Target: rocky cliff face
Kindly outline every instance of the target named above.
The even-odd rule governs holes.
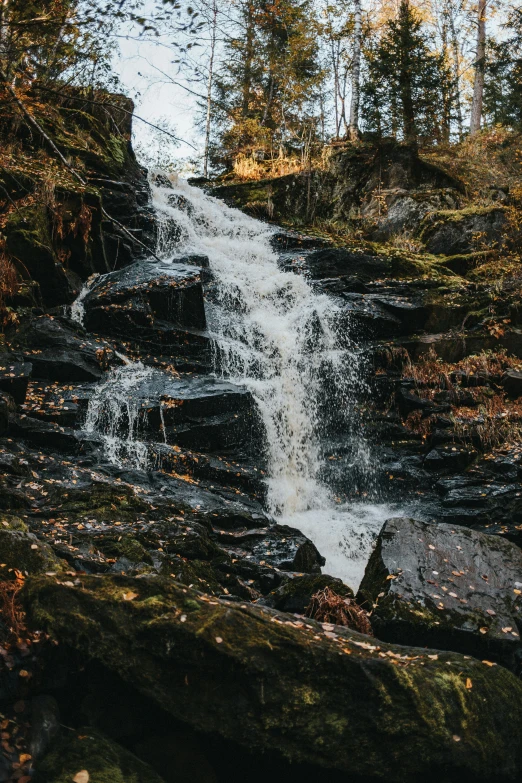
[[[350,220],[356,210],[372,221],[372,235],[381,239],[408,225],[449,253],[440,258],[366,240],[345,247],[283,230],[274,237],[281,268],[306,276],[312,286],[336,300],[367,353],[372,392],[364,423],[379,451],[378,485],[382,498],[417,493],[424,515],[450,525],[392,519],[381,533],[357,599],[369,612],[375,637],[303,615],[312,595],[328,586],[350,603],[351,590],[320,571],[325,558],[301,531],[274,523],[266,508],[264,431],[248,390],[215,378],[206,307],[213,294],[208,257],[185,254],[162,264],[144,257],[117,225],[101,217],[100,205],[146,245],[155,238],[145,178],[128,145],[129,105],[110,118],[66,104],[68,138],[88,171],[89,187],[80,192],[69,183],[43,201],[39,172],[15,191],[15,174],[5,181],[3,228],[7,258],[25,277],[12,296],[0,363],[0,566],[2,701],[4,739],[0,779],[52,781],[150,783],[264,780],[289,781],[327,775],[330,781],[517,780],[520,774],[519,600],[522,585],[517,511],[521,494],[517,449],[511,442],[520,382],[515,301],[497,303],[480,267],[490,262],[469,244],[477,231],[501,232],[503,209],[464,213],[460,183],[402,150],[364,150],[338,157],[332,171],[271,184],[272,217],[283,217],[285,210],[334,210],[339,219]],[[360,489],[346,461],[333,464],[331,482],[347,497]],[[100,272],[79,304],[83,326],[69,308],[88,275]],[[255,202],[250,185],[218,193]],[[78,150],[79,129],[97,143]]]

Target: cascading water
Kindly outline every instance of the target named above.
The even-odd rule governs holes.
[[[140,436],[139,428],[143,418],[144,402],[140,390],[147,381],[151,379],[156,371],[137,362],[127,362],[124,366],[110,371],[105,381],[97,386],[89,402],[85,424],[83,429],[86,436],[102,438],[105,455],[109,461],[120,467],[131,466],[144,471],[148,468],[148,445]]]
[[[359,581],[376,531],[390,514],[390,509],[376,504],[340,505],[325,477],[328,463],[320,432],[328,417],[343,418],[343,427],[350,431],[350,453],[344,467],[371,481],[371,459],[356,416],[355,402],[363,391],[362,356],[356,344],[350,340],[346,312],[329,296],[316,292],[303,276],[279,269],[277,255],[272,246],[273,229],[172,176],[158,175],[151,177],[154,204],[159,220],[158,254],[166,259],[180,253],[208,255],[214,283],[207,305],[207,318],[215,346],[215,371],[228,380],[248,387],[257,404],[266,434],[268,506],[278,521],[296,527],[313,539],[327,559],[326,569],[355,586]]]

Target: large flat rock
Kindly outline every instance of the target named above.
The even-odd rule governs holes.
[[[515,545],[498,537],[476,532],[468,528],[445,524],[432,524],[405,518],[389,519],[382,529],[359,590],[359,600],[374,606],[371,621],[375,634],[381,639],[454,650],[499,662],[513,669],[520,669],[520,634],[522,599],[522,551]]]
[[[316,765],[318,776],[334,769],[346,773],[346,780],[383,780],[401,783],[424,781],[518,781],[522,762],[522,684],[507,669],[451,653],[390,645],[337,626],[324,626],[270,610],[211,598],[164,578],[98,577],[79,575],[73,580],[46,576],[27,579],[23,596],[31,624],[48,632],[53,638],[111,669],[176,718],[200,730],[216,732],[249,749],[280,751],[291,761]]]

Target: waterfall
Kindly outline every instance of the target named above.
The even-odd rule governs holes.
[[[102,438],[105,455],[110,462],[120,467],[131,466],[144,471],[148,468],[148,445],[140,436],[140,427],[143,423],[148,400],[143,397],[143,389],[154,375],[162,376],[159,372],[140,363],[127,361],[125,365],[111,370],[104,381],[97,386],[89,402],[86,419],[83,430],[87,437]]]
[[[325,478],[328,462],[320,435],[329,417],[350,435],[350,456],[345,468],[366,477],[371,476],[371,459],[357,416],[357,398],[365,393],[362,367],[363,355],[351,337],[348,316],[335,299],[317,291],[303,276],[278,268],[278,256],[271,243],[275,229],[230,207],[174,176],[152,175],[151,180],[154,203],[159,222],[158,255],[167,259],[179,253],[208,255],[213,282],[207,305],[207,318],[215,349],[215,373],[249,389],[257,405],[265,429],[269,509],[280,523],[291,524],[314,540],[327,559],[327,567],[353,586],[359,581],[376,531],[389,515],[389,508],[369,504],[341,505]]]

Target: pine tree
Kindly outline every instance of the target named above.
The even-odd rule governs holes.
[[[391,135],[412,143],[441,139],[444,134],[445,115],[449,110],[448,103],[451,90],[451,76],[443,55],[435,52],[432,40],[423,27],[421,19],[407,0],[402,0],[397,17],[386,23],[382,37],[366,46],[365,56],[366,66],[366,82],[363,89],[363,117],[365,129],[375,132],[380,136]]]
[[[506,27],[510,34],[506,39],[500,42],[488,41],[488,49],[489,53],[485,76],[484,103],[485,120],[489,124],[501,124],[518,130],[522,129],[522,11],[518,9],[513,9],[508,19]]]
[[[260,156],[273,156],[301,148],[310,129],[314,132],[319,120],[318,114],[314,114],[313,107],[316,91],[322,77],[318,62],[318,45],[311,0],[242,0],[240,9],[239,32],[228,41],[224,68],[216,83],[219,94],[216,119],[221,129],[213,157],[229,165],[239,154],[256,154]]]

